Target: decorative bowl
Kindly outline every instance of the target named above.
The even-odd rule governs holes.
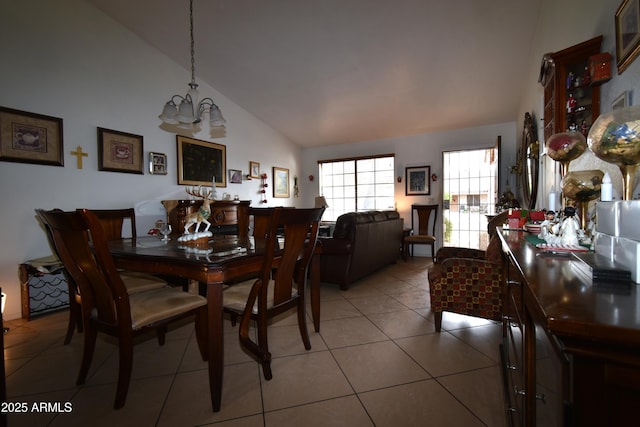
[[[588,135],[588,143],[591,150],[596,156],[606,162],[618,165],[624,178],[623,185],[623,199],[631,200],[636,169],[640,161],[640,105],[630,107],[617,109],[606,114],[600,115],[591,128]]]
[[[577,158],[585,152],[587,147],[587,143],[585,137],[579,132],[563,132],[552,135],[547,142],[547,153],[551,159],[563,163],[567,163]]]
[[[580,202],[585,202],[593,200],[599,197],[601,188],[602,180],[604,173],[599,170],[583,170],[579,171],[573,171],[566,174],[562,181],[562,192],[564,197]]]

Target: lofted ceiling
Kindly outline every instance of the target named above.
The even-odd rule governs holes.
[[[225,96],[299,145],[306,147],[374,140],[515,121],[523,84],[530,62],[531,49],[541,0],[194,0],[195,61],[197,81],[208,83]],[[189,70],[189,0],[86,0]]]

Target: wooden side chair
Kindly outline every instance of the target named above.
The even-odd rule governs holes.
[[[438,204],[430,205],[413,204],[411,207],[411,224],[412,234],[404,237],[403,242],[403,253],[405,261],[409,253],[409,249],[411,249],[411,256],[413,256],[413,246],[417,244],[430,245],[431,249],[432,258],[435,262],[435,246],[436,242],[435,231],[437,222]],[[414,224],[414,216],[417,216],[418,219],[417,228]]]
[[[107,241],[121,240],[126,237],[124,231],[125,222],[130,224],[130,235],[133,242],[135,242],[137,238],[135,211],[133,208],[121,208],[119,209],[104,209],[100,210],[92,209],[90,210],[98,219],[104,231],[104,234]],[[127,287],[129,293],[138,292],[151,289],[163,287],[167,285],[167,281],[154,275],[138,272],[120,270],[120,274]]]
[[[104,230],[98,218],[88,210],[69,212],[37,210],[38,215],[49,228],[60,258],[80,289],[84,319],[84,345],[81,365],[77,380],[78,385],[84,383],[92,361],[98,332],[106,333],[117,338],[119,350],[119,368],[114,408],[119,409],[125,405],[132,370],[134,337],[152,329],[161,328],[161,333],[169,322],[187,317],[194,317],[197,340],[203,361],[207,359],[207,316],[206,299],[168,286],[130,294],[113,262]],[[91,234],[91,244],[88,238]]]
[[[268,234],[273,216],[274,208],[253,208],[249,207],[249,215],[252,219],[253,227],[252,231],[252,235],[257,238],[265,238]]]
[[[75,330],[77,329],[78,333],[83,333],[83,320],[80,292],[73,278],[65,268],[63,273],[67,282],[69,301],[69,319],[64,341],[64,345],[68,345],[71,341]],[[38,212],[38,217],[43,224],[49,244],[52,250],[60,260],[60,256],[56,248],[52,232],[49,226],[45,222]],[[61,210],[57,209],[53,211],[62,212]]]
[[[268,348],[267,331],[267,320],[294,307],[297,311],[299,330],[306,350],[310,350],[311,346],[306,324],[305,303],[304,293],[308,268],[317,240],[319,221],[325,208],[302,209],[286,208],[274,208],[265,243],[265,259],[258,278],[227,287],[224,291],[224,310],[241,317],[239,332],[241,345],[254,355],[262,365],[264,377],[268,380],[272,379],[271,362],[271,355]],[[258,344],[249,337],[249,326],[252,319],[257,323]],[[278,236],[278,226],[284,226],[284,236]],[[284,237],[283,247],[280,249],[279,237]]]

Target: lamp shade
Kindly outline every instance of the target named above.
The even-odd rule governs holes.
[[[210,113],[210,127],[224,127],[226,122],[220,110],[217,106],[218,105],[213,104],[210,108],[209,115]]]
[[[315,208],[319,208],[324,207],[324,208],[328,207],[327,201],[326,200],[324,196],[317,196],[319,197],[315,197]]]
[[[195,116],[193,110],[193,104],[186,98],[182,100],[178,109],[177,120],[182,123],[193,123],[195,120]]]
[[[178,124],[179,122],[176,117],[177,117],[177,107],[173,101],[168,101],[165,105],[163,109],[162,113],[159,117],[164,123],[171,124]]]

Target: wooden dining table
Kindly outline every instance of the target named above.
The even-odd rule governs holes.
[[[222,393],[224,344],[223,339],[223,285],[231,284],[256,276],[262,267],[265,239],[227,235],[214,235],[207,243],[196,245],[187,245],[179,242],[174,238],[166,242],[154,236],[139,237],[134,241],[127,239],[110,242],[110,250],[117,267],[129,270],[145,272],[183,278],[196,281],[200,284],[200,291],[207,297],[208,313],[208,362],[212,408],[215,413],[220,410]],[[319,247],[311,261],[310,272],[310,294],[314,329],[319,333],[320,301]]]

